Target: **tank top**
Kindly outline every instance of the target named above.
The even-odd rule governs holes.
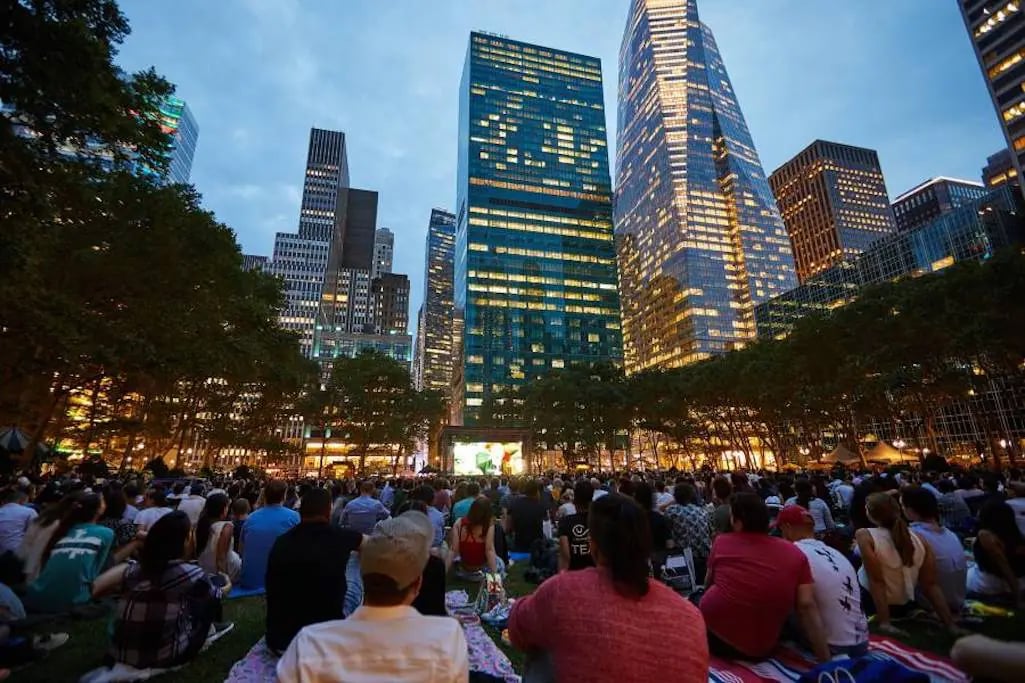
[[[474,538],[470,525],[460,522],[459,543],[460,561],[465,567],[472,568],[483,567],[486,563],[486,540]]]
[[[903,605],[915,599],[915,588],[918,582],[918,576],[925,557],[925,549],[922,541],[914,532],[910,532],[914,548],[912,567],[904,566],[888,529],[867,527],[872,537],[876,554],[881,564],[888,605]],[[870,579],[863,564],[858,571],[859,582],[866,590],[870,590]]]

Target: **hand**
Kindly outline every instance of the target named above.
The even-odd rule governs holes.
[[[889,623],[879,624],[878,631],[887,635],[898,637],[908,637],[909,633]]]

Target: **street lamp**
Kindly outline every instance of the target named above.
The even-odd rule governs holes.
[[[898,439],[893,442],[894,446],[898,448],[898,450],[902,450],[906,445],[906,444],[903,440],[898,438]]]

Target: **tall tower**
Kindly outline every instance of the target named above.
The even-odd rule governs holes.
[[[455,319],[463,318],[461,353],[456,361],[453,403],[456,420],[473,426],[494,397],[534,376],[575,363],[620,360],[622,346],[613,236],[611,194],[600,60],[485,33],[472,32],[460,88],[456,243],[455,254]]]
[[[959,0],[962,15],[972,43],[1011,154],[1016,176],[1021,177],[1025,162],[1025,8],[1020,0]]]
[[[619,134],[615,212],[626,368],[629,373],[652,367],[675,367],[738,348],[755,338],[754,306],[797,285],[789,240],[711,30],[699,21],[696,0],[632,0],[620,53],[619,96]]]
[[[199,133],[198,125],[186,103],[178,97],[169,96],[159,105],[159,116],[162,129],[172,136],[172,146],[169,160],[167,180],[172,183],[189,183],[190,175]]]
[[[372,267],[370,276],[373,280],[381,275],[392,272],[394,247],[394,234],[389,228],[379,228],[376,232],[374,240],[374,250]]]
[[[455,224],[455,216],[450,212],[437,208],[432,210],[426,238],[424,280],[424,297],[419,316],[416,348],[417,360],[414,365],[414,382],[418,389],[438,390],[447,396],[451,392],[453,353],[453,295]]]
[[[877,239],[893,234],[896,229],[878,156],[875,150],[820,140],[816,140],[771,174],[769,180],[791,241],[798,278],[802,282],[843,260],[860,255]]]

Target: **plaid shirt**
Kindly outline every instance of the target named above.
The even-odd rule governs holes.
[[[198,565],[178,560],[169,564],[156,584],[142,574],[141,565],[133,562],[125,570],[121,593],[114,619],[111,653],[115,660],[139,668],[164,667],[178,664],[193,640],[198,637],[205,639],[206,633],[199,634],[198,629],[210,627],[209,619],[204,619],[204,605],[221,598],[221,591],[205,580],[205,573]]]
[[[707,558],[710,552],[711,540],[711,518],[708,507],[693,504],[682,506],[675,503],[666,508],[665,515],[670,524],[674,542],[678,551],[689,546],[696,558]]]

